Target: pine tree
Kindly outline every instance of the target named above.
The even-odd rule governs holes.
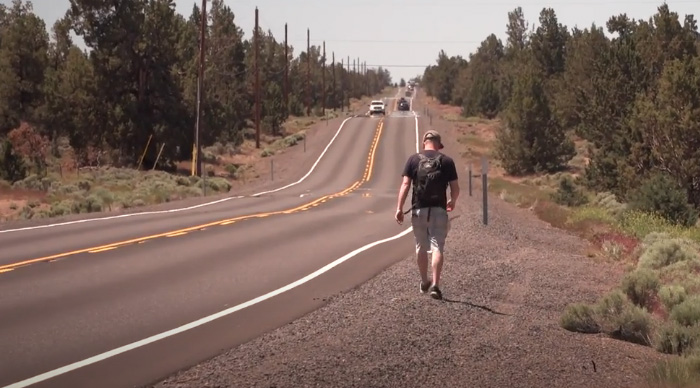
[[[508,174],[519,175],[535,172],[553,172],[563,169],[575,154],[574,144],[552,114],[549,105],[545,92],[545,78],[531,59],[515,79],[513,95],[504,115],[504,124],[497,133],[496,156]]]

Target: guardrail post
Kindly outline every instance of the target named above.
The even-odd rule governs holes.
[[[274,159],[271,158],[270,161],[270,166],[271,180],[275,181],[274,180]]]
[[[482,155],[482,172],[483,204],[483,224],[488,226],[488,177],[487,179],[488,173],[488,161],[486,157]]]
[[[472,195],[472,184],[473,174],[472,165],[473,164],[469,163],[468,170],[468,191],[470,198]]]

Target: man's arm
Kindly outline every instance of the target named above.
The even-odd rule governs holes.
[[[407,176],[403,176],[403,179],[399,191],[397,207],[397,211],[403,211],[403,207],[407,198],[408,192],[410,188],[411,184],[411,178]]]
[[[454,210],[458,198],[460,194],[460,190],[458,178],[458,174],[453,160],[450,158],[450,162],[447,166],[448,172],[447,172],[450,190],[450,199],[448,203],[448,210],[450,211]]]
[[[458,180],[454,180],[449,182],[450,190],[450,198],[453,204],[455,203],[458,198],[460,194],[460,189]]]
[[[412,183],[412,177],[414,176],[415,162],[415,154],[414,156],[409,157],[404,166],[402,174],[402,182],[400,186],[398,197],[397,206],[397,211],[403,211],[403,207],[405,203],[408,193]]]

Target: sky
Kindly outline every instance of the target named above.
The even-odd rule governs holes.
[[[284,41],[284,24],[288,23],[288,42],[295,47],[294,56],[306,49],[306,29],[310,29],[311,45],[321,45],[325,39],[328,60],[334,51],[337,62],[342,58],[358,58],[370,67],[383,66],[389,70],[395,82],[422,74],[426,66],[435,64],[439,51],[444,50],[449,55],[460,55],[467,58],[489,34],[493,33],[504,42],[508,12],[520,5],[531,28],[536,27],[540,11],[547,6],[554,9],[560,22],[569,27],[587,28],[593,23],[602,27],[611,16],[625,13],[632,19],[649,19],[663,2],[644,0],[562,0],[554,1],[528,0],[338,0],[224,0],[234,13],[236,23],[244,30],[247,39],[252,35],[255,19],[255,6],[259,11],[259,25],[266,30],[270,30],[278,41]],[[32,0],[34,12],[45,21],[49,30],[57,19],[64,15],[69,6],[69,0]],[[671,10],[678,13],[682,20],[686,14],[700,14],[700,0],[666,0]],[[188,18],[195,3],[201,4],[201,0],[176,0],[177,11]],[[10,5],[12,0],[0,0],[0,4]]]

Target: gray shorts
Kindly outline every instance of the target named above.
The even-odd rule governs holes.
[[[446,238],[450,227],[449,223],[448,214],[445,209],[437,207],[423,208],[412,210],[411,224],[412,223],[416,246],[416,252],[422,252],[433,251],[443,252]]]

